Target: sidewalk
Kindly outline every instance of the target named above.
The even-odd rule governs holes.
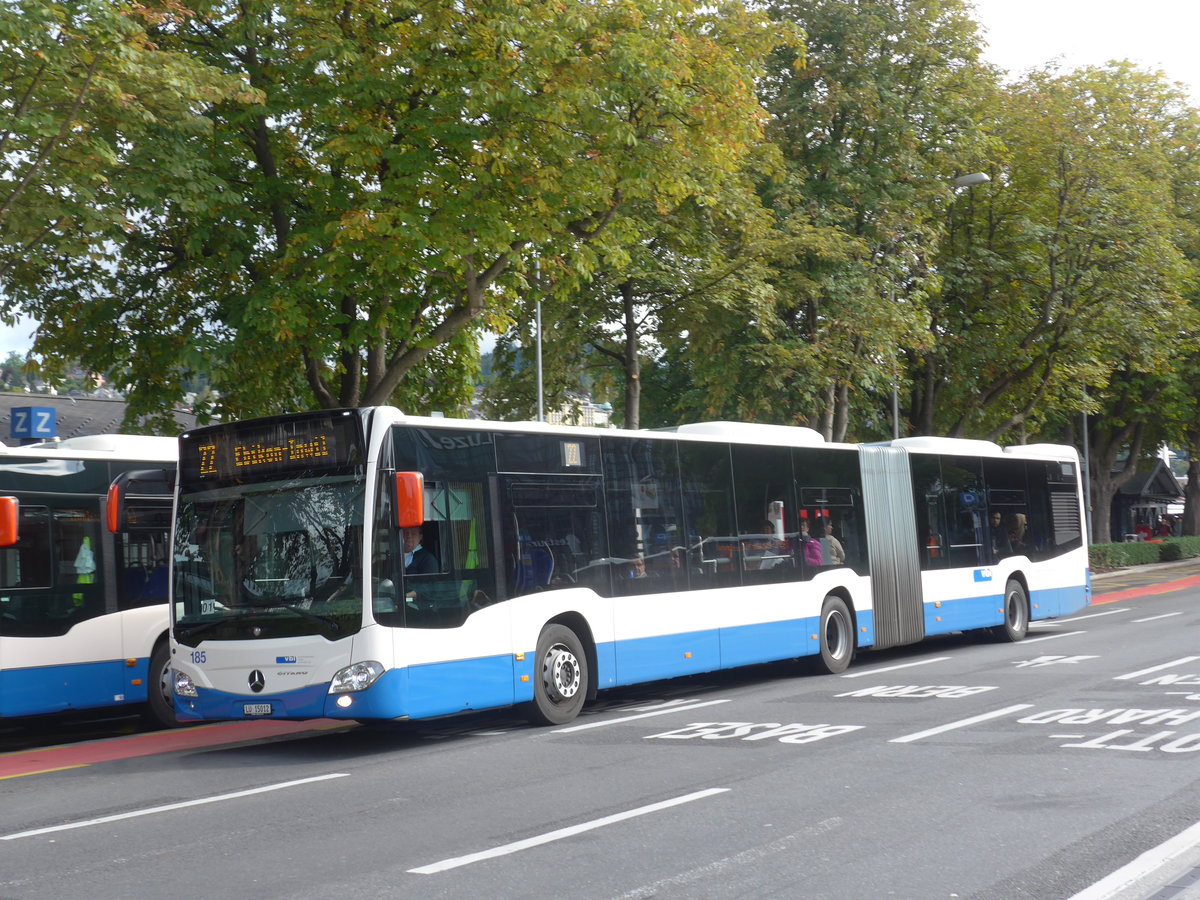
[[[1200,557],[1176,561],[1135,566],[1110,571],[1092,574],[1093,594],[1098,597],[1104,595],[1150,587],[1160,587],[1154,593],[1187,587],[1193,578],[1200,584]]]

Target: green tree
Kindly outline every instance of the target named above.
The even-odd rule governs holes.
[[[775,415],[807,424],[838,440],[850,433],[883,435],[889,391],[900,368],[897,349],[922,345],[927,326],[924,298],[937,287],[939,275],[931,261],[941,233],[950,180],[975,146],[974,100],[996,77],[978,64],[979,37],[964,0],[804,0],[777,0],[768,6],[779,20],[799,23],[807,35],[807,65],[797,70],[787,52],[779,52],[762,87],[764,102],[774,117],[768,133],[780,148],[788,166],[787,178],[769,186],[766,197],[789,238],[776,262],[779,330],[772,338],[776,398],[781,385],[789,404],[774,403]]]
[[[209,121],[199,113],[203,105],[247,95],[244,84],[181,54],[157,47],[147,32],[179,19],[170,6],[155,12],[129,0],[8,0],[0,5],[0,293],[20,301],[62,275],[62,258],[73,258],[79,266],[98,265],[107,242],[119,242],[136,225],[136,211],[165,179],[187,177],[188,142],[209,132]],[[11,323],[12,309],[3,314]]]
[[[738,7],[699,7],[684,0],[524,0],[514,3],[424,4],[358,0],[333,5],[302,0],[198,0],[185,20],[164,22],[153,34],[159,46],[242,79],[262,97],[261,103],[217,102],[205,110],[213,131],[201,147],[205,174],[179,185],[173,172],[146,171],[149,199],[100,269],[75,263],[47,293],[22,298],[63,353],[91,356],[135,387],[136,407],[161,406],[175,394],[179,371],[209,365],[228,413],[243,415],[299,406],[331,407],[397,401],[409,407],[452,409],[464,402],[477,369],[477,334],[506,327],[533,257],[562,258],[583,275],[609,243],[610,224],[633,203],[672,206],[703,190],[714,173],[734,169],[761,129],[753,82],[762,48],[774,41],[764,21]],[[85,316],[74,307],[80,295],[89,298]]]
[[[1037,72],[1011,88],[997,106],[992,180],[956,205],[939,267],[945,275],[941,291],[931,299],[931,339],[913,368],[915,422],[919,432],[999,438],[1037,432],[1061,410],[1079,411],[1087,386],[1099,397],[1112,372],[1132,377],[1168,367],[1175,339],[1186,326],[1183,295],[1192,273],[1176,245],[1180,224],[1172,197],[1172,124],[1187,109],[1186,98],[1159,75],[1116,64],[1067,73]],[[1132,421],[1126,390],[1115,387],[1112,402],[1122,404],[1121,421]]]
[[[656,365],[667,347],[678,346],[686,354],[709,354],[736,321],[742,329],[770,318],[770,296],[765,261],[772,251],[771,223],[755,191],[755,177],[765,163],[761,160],[707,188],[705,198],[694,198],[666,211],[641,203],[621,218],[622,245],[600,257],[595,271],[585,281],[564,285],[545,277],[535,284],[528,300],[558,298],[543,305],[543,364],[548,406],[557,409],[573,394],[588,394],[597,399],[614,399],[618,420],[627,428],[642,428],[642,380],[644,368]],[[532,329],[534,317],[527,301],[525,313],[498,346],[509,376],[497,380],[489,392],[491,408],[505,414],[528,415],[536,388],[533,367],[518,364],[537,338]],[[673,418],[670,409],[654,410],[656,425]],[[692,385],[692,391],[706,395],[714,386],[702,380]]]

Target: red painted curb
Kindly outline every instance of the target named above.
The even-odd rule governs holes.
[[[1138,597],[1159,594],[1200,586],[1200,576],[1192,576],[1186,578],[1150,585],[1122,590],[1094,596],[1092,605],[1097,605],[1121,601]]]
[[[70,745],[65,745],[0,755],[0,779],[80,767],[102,762],[258,740],[350,724],[333,720],[232,722],[142,734]]]

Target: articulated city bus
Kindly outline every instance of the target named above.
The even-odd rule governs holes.
[[[160,489],[155,496],[141,496],[135,486],[127,491],[126,529],[117,535],[102,527],[108,510],[110,484],[124,473],[149,467],[173,473],[179,442],[171,438],[124,435],[95,435],[15,447],[0,446],[0,719],[121,706],[141,706],[153,723],[175,725],[168,677],[168,574],[171,496]]]
[[[1074,613],[1090,601],[1078,457],[1073,448],[1047,445],[1001,448],[986,442],[927,438],[874,446],[831,444],[809,429],[718,423],[684,426],[668,432],[636,432],[414,417],[379,407],[276,417],[194,430],[181,436],[173,550],[172,657],[176,709],[181,720],[244,718],[414,719],[519,703],[535,723],[567,723],[599,689],[770,661],[807,657],[819,671],[842,672],[857,650],[913,643],[931,634],[974,630],[1002,640],[1021,640],[1030,621]]]

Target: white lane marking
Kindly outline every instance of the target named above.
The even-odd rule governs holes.
[[[1068,623],[1115,614],[1129,612],[1129,608],[1118,608],[1100,612],[1089,614],[1073,616],[1059,619],[1043,620],[1033,624],[1059,624]]]
[[[478,862],[511,854],[573,836],[623,821],[730,791],[730,788],[711,788],[601,818],[475,853],[447,859],[407,871],[414,874],[434,874]]]
[[[349,777],[348,773],[335,773],[309,778],[301,779],[194,800],[186,801],[92,819],[69,823],[0,836],[0,840],[6,841],[86,827],[223,801],[280,790],[286,788],[344,777]]]
[[[1135,623],[1142,623],[1182,615],[1182,612],[1173,612],[1154,616],[1132,620]]]
[[[843,826],[845,821],[839,817],[831,817],[780,838],[768,844],[746,850],[633,889],[617,896],[612,900],[650,900],[664,895],[668,888],[691,888],[701,884],[706,885],[718,879],[726,883],[737,883],[732,880],[737,877],[737,868],[752,864],[782,852],[796,852],[798,842],[827,834]],[[698,895],[702,888],[697,888]]]
[[[1151,874],[1175,858],[1200,844],[1200,821],[1158,846],[1146,851],[1126,865],[1070,898],[1070,900],[1103,900],[1114,897],[1143,878]]]
[[[1051,640],[1059,638],[1077,635],[1087,633],[1084,631],[1074,631],[1056,634],[1046,635],[1039,637],[1026,639],[1019,642],[1019,646],[1029,644]]]
[[[933,663],[950,659],[952,657],[938,657],[919,661],[906,663],[843,674],[841,677],[846,678],[855,678],[875,675],[881,673]]]
[[[727,699],[716,700],[697,703],[685,706],[672,706],[644,713],[582,724],[554,730],[550,733],[568,733],[602,727],[610,725],[677,712],[688,711],[714,705],[731,702]]]
[[[1189,663],[1200,659],[1200,656],[1187,656],[1176,660],[1130,673],[1120,676],[1115,676],[1113,680],[1133,680],[1142,676],[1162,670]]]
[[[890,740],[891,743],[904,743],[913,742],[921,739],[1008,715],[1031,707],[1033,704],[1018,704],[979,715]]]

